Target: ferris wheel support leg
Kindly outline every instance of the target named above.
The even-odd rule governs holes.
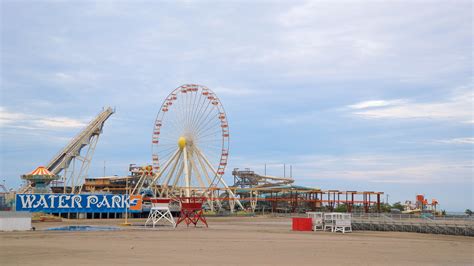
[[[180,155],[181,157],[182,152],[180,149],[179,152],[176,158],[171,158],[175,161],[174,162],[173,166],[171,170],[167,175],[163,183],[163,185],[167,187],[171,178],[176,170],[177,164],[178,166]]]
[[[199,172],[196,166],[191,152],[191,156],[189,156],[189,160],[191,168],[194,172],[196,174],[196,178],[201,187],[205,189],[206,188]]]
[[[196,150],[198,155],[203,158],[204,161],[211,170],[212,171],[213,171],[216,176],[217,177],[218,177],[220,182],[224,185],[227,190],[229,194],[242,209],[243,211],[244,209],[244,208],[240,201],[237,199],[235,195],[232,191],[228,186],[222,177],[218,175],[217,171],[213,168],[211,164],[201,151],[200,151],[198,147],[195,147]]]
[[[163,173],[169,166],[169,165],[174,158],[175,158],[179,151],[178,149],[168,161],[167,161],[162,169],[160,169],[160,172],[154,174],[154,176],[152,180],[151,179],[150,187],[152,187],[155,182],[160,178]],[[143,178],[142,183],[140,187],[136,187],[138,193],[142,187],[144,182],[147,177],[143,176]],[[157,194],[157,190],[155,185],[154,193]],[[135,193],[135,189],[134,187],[134,191]]]
[[[194,160],[192,156],[191,155],[190,161],[192,168],[196,175],[197,179],[203,190],[206,190],[206,187],[202,178],[196,166],[196,162]],[[208,194],[207,191],[204,191],[204,196],[206,196],[207,200],[208,203],[211,209],[211,211],[214,211],[213,201],[212,200]]]
[[[206,167],[202,160],[200,156],[199,157],[197,153],[196,152],[196,157],[201,167],[204,171],[203,171],[207,181],[209,185],[209,187],[211,186],[213,182],[211,180],[208,173],[205,169],[206,169]]]
[[[184,169],[184,162],[182,161],[180,165],[179,170],[177,173],[179,173],[176,176],[171,189],[171,192],[175,192],[176,190],[176,188],[181,177]]]
[[[135,195],[135,193],[139,193],[139,192],[146,180],[147,179],[150,177],[144,174],[146,173],[142,174],[139,180],[136,185],[133,189],[131,193],[131,195]],[[178,151],[175,152],[175,153],[165,164],[162,171],[155,173],[151,183],[150,182],[150,187],[152,187],[152,184],[161,177],[162,173],[167,169],[169,164],[173,157],[175,157]],[[156,193],[156,186],[155,188],[155,195]]]
[[[179,150],[177,150],[171,158],[167,161],[162,169],[159,170],[161,171],[157,174],[154,175],[156,176],[152,179],[152,183],[154,183],[160,178],[162,174],[168,167],[172,160],[176,157],[179,152]]]
[[[205,170],[206,168],[205,163],[204,165],[203,161],[200,156],[197,155],[197,153],[196,153],[196,157],[201,167],[204,171],[203,171],[206,178],[209,184],[208,187],[210,188],[212,184],[212,182],[209,176],[207,171]],[[222,205],[220,201],[217,196],[215,200],[212,201],[215,202],[219,208],[219,209],[222,208]],[[212,198],[214,198],[214,191],[211,191]],[[212,208],[214,208],[214,206],[212,203]]]
[[[190,197],[191,193],[190,188],[190,176],[191,176],[189,164],[188,158],[188,154],[186,146],[185,145],[183,149],[184,157],[184,162],[185,179],[186,197]]]
[[[235,200],[233,199],[229,199],[229,204],[231,213],[234,213],[235,211]]]
[[[135,195],[135,192],[140,190],[138,189],[144,186],[143,185],[143,184],[145,180],[145,173],[143,173],[140,177],[140,178],[137,183],[133,189],[131,193],[131,195]]]

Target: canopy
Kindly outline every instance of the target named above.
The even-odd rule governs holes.
[[[27,174],[24,175],[28,176],[38,175],[41,176],[55,176],[51,172],[44,167],[42,166],[40,166],[31,172]]]

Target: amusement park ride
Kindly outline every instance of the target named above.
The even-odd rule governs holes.
[[[40,167],[31,173],[21,177],[29,182],[19,190],[19,193],[45,192],[46,185],[57,180],[59,175],[62,173],[63,193],[81,193],[85,178],[87,177],[88,172],[97,143],[105,122],[115,111],[110,107],[105,109],[93,120],[74,138],[58,153],[57,153],[45,167]],[[84,154],[80,152],[87,146],[87,150]],[[43,168],[47,171],[37,171],[41,168]],[[41,173],[35,175],[35,172]]]
[[[204,86],[193,84],[188,84],[179,87],[169,94],[162,105],[155,121],[152,137],[152,166],[146,167],[131,194],[136,194],[148,190],[152,190],[157,197],[204,197],[211,210],[222,205],[218,192],[222,191],[226,193],[232,207],[236,205],[243,209],[244,207],[222,177],[227,164],[229,152],[229,128],[226,114],[221,102],[215,93]]]
[[[204,205],[212,211],[226,209],[232,212],[236,209],[256,211],[258,202],[265,208],[277,211],[282,207],[287,211],[315,210],[324,206],[330,210],[340,204],[346,204],[350,212],[357,206],[362,206],[366,213],[374,206],[380,212],[380,198],[383,192],[323,190],[294,185],[294,178],[261,175],[247,169],[243,170],[233,169],[234,184],[230,187],[223,178],[229,155],[229,125],[226,113],[220,100],[214,92],[205,86],[193,84],[186,84],[175,89],[165,98],[154,122],[151,139],[152,153],[152,164],[143,166],[130,165],[130,176],[92,179],[87,176],[94,151],[105,122],[116,110],[107,107],[102,112],[44,167],[45,176],[32,173],[22,176],[28,183],[18,193],[45,193],[47,188],[51,187],[53,193],[118,193],[141,197],[152,205],[149,222],[155,223],[165,217],[171,221],[168,211],[172,209],[167,205],[179,203],[181,207],[181,216],[175,225],[183,221],[187,224],[201,221],[206,224],[201,212]],[[61,185],[57,179],[62,179]]]

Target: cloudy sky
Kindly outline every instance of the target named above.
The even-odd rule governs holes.
[[[443,209],[458,211],[473,207],[474,94],[472,81],[473,51],[471,1],[312,1],[160,1],[5,1],[1,2],[0,176],[11,187],[19,187],[19,176],[45,163],[105,106],[115,107],[117,111],[107,122],[97,148],[90,176],[101,176],[105,160],[108,174],[126,175],[129,163],[143,164],[151,161],[151,135],[154,119],[165,96],[180,84],[193,83],[205,85],[216,92],[226,108],[231,130],[231,154],[226,179],[231,180],[230,169],[237,167],[262,171],[265,163],[269,174],[283,175],[283,163],[293,166],[293,175],[298,184],[326,189],[383,191],[389,194],[391,202],[413,199],[418,192],[439,200]]]

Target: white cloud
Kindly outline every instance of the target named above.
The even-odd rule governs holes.
[[[373,100],[369,101],[365,101],[352,105],[347,106],[352,109],[363,109],[377,107],[381,107],[397,105],[402,104],[406,102],[405,100]]]
[[[21,129],[49,130],[59,129],[74,128],[80,128],[85,126],[86,124],[84,121],[76,119],[65,117],[55,117],[43,115],[34,114],[30,113],[25,113],[10,111],[3,107],[0,107],[0,127],[16,128]]]
[[[66,88],[72,88],[81,87],[81,90],[84,90],[86,88],[95,86],[95,82],[96,84],[101,76],[97,73],[94,73],[90,71],[75,71],[71,72],[57,72],[50,74],[47,81],[53,82]]]
[[[440,140],[436,141],[439,143],[452,144],[474,144],[474,137],[466,137],[464,138],[456,138],[444,140]]]
[[[320,1],[304,1],[285,9],[277,16],[276,23],[281,29],[270,46],[266,47],[252,59],[270,65],[285,66],[285,75],[293,77],[319,76],[321,78],[395,78],[401,80],[432,82],[445,74],[455,74],[464,69],[469,68],[472,60],[470,43],[465,41],[471,35],[471,16],[469,12],[465,12],[470,6],[456,6],[441,2],[431,5],[421,2],[406,3],[402,1],[346,1],[342,2]],[[449,39],[441,36],[432,32],[447,32]]]
[[[459,92],[450,98],[443,101],[440,100],[435,102],[411,102],[404,100],[387,100],[365,101],[347,106],[351,109],[355,109],[355,111],[351,111],[353,115],[368,119],[425,119],[450,120],[465,123],[469,123],[473,121],[474,114],[473,110],[474,102],[474,93],[471,90]]]
[[[44,118],[38,119],[36,123],[35,124],[41,127],[50,128],[77,128],[84,127],[86,124],[84,122],[74,119],[63,117],[56,117],[54,118]]]
[[[472,169],[474,166],[472,160],[458,160],[450,158],[445,158],[433,156],[393,155],[363,155],[325,156],[312,155],[300,157],[297,163],[293,164],[299,175],[306,179],[312,180],[323,179],[330,179],[360,181],[372,182],[417,184],[446,183],[461,183],[472,182]]]
[[[293,173],[293,177],[299,182],[303,181],[314,184],[320,181],[327,181],[332,180],[336,181],[359,182],[386,183],[417,184],[448,183],[472,183],[472,170],[474,167],[472,160],[466,159],[460,159],[431,155],[411,155],[407,154],[401,155],[377,154],[327,155],[309,154],[307,155],[299,155],[292,156],[292,162],[283,156],[279,159],[274,157],[272,158],[265,157],[265,160],[259,161],[258,159],[247,157],[232,158],[232,164],[241,167],[249,167],[258,172],[262,172],[264,163],[267,163],[267,172],[276,175],[283,175],[283,166],[280,162],[285,161],[287,164],[287,172],[289,169],[289,165],[292,165]]]
[[[15,122],[16,121],[25,119],[29,117],[28,115],[22,113],[10,112],[5,109],[6,108],[0,107],[0,126],[10,124]]]
[[[243,96],[252,95],[260,93],[261,92],[256,90],[250,89],[242,88],[238,88],[218,87],[214,88],[216,89],[211,89],[218,95],[216,96],[222,95],[239,96]]]

